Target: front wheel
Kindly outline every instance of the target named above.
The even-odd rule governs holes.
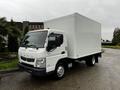
[[[54,75],[56,79],[62,79],[64,77],[65,73],[65,68],[63,64],[62,63],[58,63],[55,70]]]
[[[94,56],[90,56],[90,57],[86,59],[86,65],[89,66],[94,66],[95,64],[95,57]]]

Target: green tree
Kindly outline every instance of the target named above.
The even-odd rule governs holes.
[[[14,51],[12,52],[17,51],[18,47],[19,43],[18,45],[18,40],[21,36],[21,33],[19,29],[16,25],[16,21],[15,23],[12,19],[11,22],[8,22],[5,17],[1,17],[3,18],[0,18],[0,52],[3,51],[4,51],[6,45],[7,39],[5,38],[8,38],[8,43],[7,47],[8,45],[8,50],[10,51]]]
[[[21,36],[21,32],[19,28],[16,26],[16,21],[15,23],[12,19],[10,23],[9,24],[8,40],[8,50],[12,52],[16,52],[18,50],[19,42],[18,42]]]
[[[24,30],[24,35],[29,31],[29,27],[27,25]]]
[[[1,17],[3,18],[0,18],[0,52],[3,51],[4,51],[6,43],[5,37],[6,37],[8,32],[9,26],[5,17]]]
[[[113,35],[112,43],[115,44],[116,44],[120,43],[120,28],[115,28]]]

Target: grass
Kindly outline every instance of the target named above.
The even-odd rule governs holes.
[[[1,61],[0,64],[0,70],[5,70],[10,69],[17,68],[18,60],[19,59],[12,59],[14,60],[5,61]]]
[[[17,54],[17,52],[0,52],[0,54]]]
[[[104,45],[101,47],[105,48],[109,48],[116,49],[120,49],[120,46],[118,45]]]

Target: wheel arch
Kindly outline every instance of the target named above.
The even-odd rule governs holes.
[[[67,57],[65,58],[59,59],[56,64],[55,67],[56,68],[58,63],[62,63],[65,67],[66,70],[67,68],[67,64],[69,59]]]

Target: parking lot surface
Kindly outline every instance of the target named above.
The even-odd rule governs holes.
[[[104,49],[105,51],[103,54],[102,58],[99,59],[99,63],[97,64],[93,67],[88,67],[83,63],[85,62],[77,64],[76,66],[66,73],[66,77],[61,80],[57,80],[59,81],[53,79],[49,76],[50,77],[42,77],[33,78],[29,73],[23,72],[18,72],[10,73],[2,75],[2,77],[0,81],[0,90],[120,90],[120,50],[114,49]]]

